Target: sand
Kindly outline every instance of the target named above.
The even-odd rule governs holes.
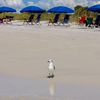
[[[34,97],[35,99],[36,100],[95,100],[93,99],[98,100],[100,99],[100,29],[94,29],[96,28],[91,29],[81,28],[77,26],[66,27],[60,26],[62,27],[56,26],[48,26],[43,23],[44,24],[39,26],[37,25],[33,26],[29,25],[23,25],[20,23],[16,24],[16,23],[12,25],[0,25],[0,100],[33,100]],[[55,77],[52,79],[47,79],[48,71],[47,66],[48,68],[48,65],[47,60],[50,58],[54,59],[54,62],[56,66]]]

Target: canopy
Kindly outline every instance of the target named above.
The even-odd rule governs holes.
[[[75,11],[70,8],[63,6],[56,6],[58,7],[54,7],[48,10],[47,12],[54,13],[75,13],[73,12]]]
[[[0,7],[0,13],[7,12],[16,12],[16,10],[10,7],[2,6],[4,7]]]
[[[45,12],[45,10],[39,7],[35,6],[29,6],[24,8],[19,12],[23,13],[24,12],[37,13],[41,13]]]
[[[88,10],[95,12],[96,12],[100,13],[100,4],[95,5],[88,8]]]

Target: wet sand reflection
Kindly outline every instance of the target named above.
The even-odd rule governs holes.
[[[54,96],[55,94],[56,89],[56,85],[55,82],[51,81],[50,83],[49,81],[49,92],[51,96]]]

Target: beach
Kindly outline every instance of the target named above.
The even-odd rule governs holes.
[[[10,25],[0,25],[0,100],[55,100],[99,100],[100,98],[100,29],[98,28],[92,28],[94,29],[88,28],[82,28],[74,25],[70,27],[62,26],[47,26],[45,22],[43,25],[24,25],[17,23]],[[55,76],[52,80],[47,78],[48,74],[48,62],[47,62],[49,58],[53,58],[56,68],[55,72]]]

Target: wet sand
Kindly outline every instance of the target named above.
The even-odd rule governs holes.
[[[34,80],[18,78],[5,76],[1,76],[0,79],[0,100],[28,100],[26,99],[30,100],[34,100],[32,99],[39,100],[93,100],[99,98],[100,98],[100,86],[99,88],[96,86],[92,86],[76,85],[72,84],[68,85],[56,83],[52,80]]]
[[[16,25],[0,25],[0,96],[1,100],[31,100],[35,97],[35,100],[68,100],[92,100],[96,99],[96,100],[100,98],[100,60],[100,29],[83,29],[75,27],[67,28],[69,27],[56,27],[52,26],[48,27],[46,25],[38,26],[28,26],[24,25],[24,26],[14,24]],[[47,62],[48,58],[53,58],[55,63],[56,67],[55,77],[52,79],[48,79],[46,78],[48,74],[48,70],[47,68],[48,64]]]

